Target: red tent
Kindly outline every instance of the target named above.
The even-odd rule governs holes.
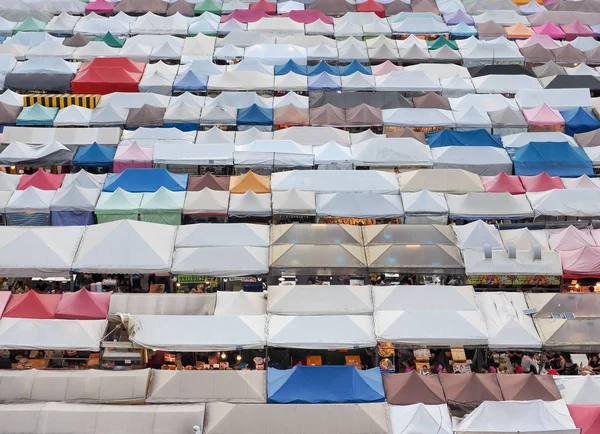
[[[264,17],[269,17],[265,11],[258,9],[252,9],[245,10],[235,9],[232,13],[225,15],[221,17],[221,22],[224,23],[232,19],[234,19],[241,23],[246,23],[255,22],[259,20]]]
[[[71,83],[73,94],[106,94],[114,92],[139,92],[138,86],[143,74],[145,67],[145,63],[134,62],[126,58],[108,58],[96,58],[90,62],[84,63]]]
[[[501,172],[497,175],[493,176],[480,176],[483,185],[486,192],[507,192],[511,194],[524,194],[526,191],[521,182],[518,176],[507,175],[505,172]]]
[[[249,7],[249,10],[260,10],[270,15],[274,15],[277,14],[277,4],[275,3],[264,0],[261,0],[255,3],[251,3]]]
[[[570,414],[577,428],[581,429],[581,434],[596,434],[600,433],[600,405],[567,405]]]
[[[101,319],[106,319],[109,308],[111,293],[92,293],[85,289],[81,289],[74,293],[64,293],[59,303],[54,318],[61,319],[96,320]]]
[[[33,289],[25,294],[16,294],[11,297],[9,302],[4,311],[3,317],[18,318],[41,319],[54,319],[56,310],[62,296],[58,294],[38,294]]]
[[[551,190],[556,189],[565,189],[564,185],[560,177],[556,176],[551,176],[546,173],[547,172],[543,172],[538,175],[532,176],[519,176],[521,182],[527,192],[539,192]]]
[[[1,292],[0,293],[0,317],[1,317],[11,297],[12,293],[7,291],[3,291]]]
[[[368,0],[361,3],[357,3],[356,8],[358,12],[372,12],[382,18],[385,18],[385,9],[383,4],[372,0]]]
[[[295,10],[290,12],[286,15],[294,21],[300,23],[308,24],[313,23],[319,20],[326,24],[333,24],[333,18],[324,14],[318,10]]]
[[[62,184],[65,174],[53,174],[45,172],[43,169],[38,169],[33,175],[23,175],[21,178],[17,188],[19,190],[24,190],[31,186],[35,187],[42,190],[58,190]]]
[[[87,5],[85,9],[85,14],[89,14],[93,12],[97,14],[111,14],[113,11],[115,6],[114,2],[103,0],[96,0],[94,1],[90,1]]]

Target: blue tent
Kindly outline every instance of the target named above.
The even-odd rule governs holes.
[[[578,177],[584,175],[593,176],[594,174],[591,161],[582,148],[570,145],[568,142],[531,142],[526,145],[516,149],[513,159],[514,164],[515,175],[537,175],[545,171],[549,176],[571,177]]]
[[[566,126],[566,134],[572,136],[575,134],[585,133],[600,128],[600,121],[589,111],[581,107],[572,109],[560,111],[561,116],[564,118]]]
[[[279,65],[275,66],[274,71],[274,75],[285,75],[291,72],[301,75],[305,76],[308,74],[306,65],[300,65],[296,63],[292,60],[290,60],[283,65]]]
[[[373,75],[370,66],[363,65],[356,60],[354,60],[348,65],[339,67],[339,76],[347,76],[352,74],[356,72],[360,72],[366,75]]]
[[[272,125],[273,121],[273,110],[256,105],[258,104],[254,104],[246,108],[238,109],[237,116],[237,125]]]
[[[128,192],[156,192],[161,186],[171,191],[186,191],[188,178],[188,174],[176,174],[168,172],[166,169],[158,168],[141,168],[137,169],[129,168],[118,174],[113,173],[109,174],[104,186],[103,191],[110,192],[114,192],[118,187]]]
[[[469,131],[462,131],[446,130],[447,129],[427,134],[426,137],[427,142],[431,148],[434,148],[450,146],[487,146],[503,148],[500,136],[490,134],[486,129],[480,129]]]
[[[73,161],[73,166],[109,167],[112,166],[117,147],[115,146],[103,146],[95,142],[89,146],[79,147]]]
[[[337,66],[333,66],[329,64],[325,61],[321,60],[317,65],[308,66],[307,70],[309,76],[314,76],[318,75],[322,73],[327,73],[331,75],[339,76],[339,69]]]
[[[205,91],[207,88],[208,76],[204,75],[198,75],[191,70],[189,70],[183,75],[177,76],[173,84],[173,91]]]
[[[478,32],[474,27],[468,25],[462,22],[454,26],[449,26],[450,32],[451,37],[461,37],[459,38],[465,37],[476,36]]]
[[[385,402],[385,397],[380,368],[359,370],[352,366],[309,366],[297,365],[293,369],[283,370],[268,368],[268,403],[276,403],[280,404],[293,403],[315,404],[320,403],[358,403]]]
[[[332,75],[324,72],[316,76],[308,76],[308,90],[322,90],[337,91],[341,90],[341,77],[336,75]]]

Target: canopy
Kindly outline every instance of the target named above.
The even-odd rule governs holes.
[[[273,173],[271,177],[272,187],[274,191],[288,190],[293,188],[306,191],[313,191],[316,193],[335,193],[340,192],[353,193],[367,193],[396,194],[398,191],[398,183],[393,173],[384,172],[372,170],[364,171],[308,170],[293,170],[293,171]]]
[[[357,403],[384,402],[385,398],[380,369],[376,368],[365,370],[358,370],[354,365],[340,366],[308,366],[298,365],[291,369],[283,370],[269,368],[267,385],[268,395],[268,402],[274,404],[292,404]]]
[[[175,192],[168,190],[163,186],[153,193],[144,193],[139,209],[140,213],[140,220],[150,222],[166,224],[172,224],[176,225],[181,224],[181,216],[183,209],[186,196],[186,192],[181,191]]]
[[[269,227],[264,225],[240,223],[229,223],[225,224],[212,223],[208,224],[200,224],[179,226],[176,242],[176,247],[199,247],[222,246],[236,246],[240,245],[260,247],[269,247]]]
[[[116,150],[114,157],[113,168],[114,166],[114,173],[120,173],[129,168],[152,168],[154,151],[154,147],[141,147],[136,143],[132,143],[131,145],[125,146],[119,146]]]
[[[527,192],[538,192],[551,190],[558,189],[565,189],[564,185],[560,177],[556,176],[551,176],[546,173],[547,172],[543,172],[538,175],[532,176],[518,176],[519,180]]]
[[[34,187],[41,190],[57,190],[61,185],[65,175],[63,174],[52,174],[47,172],[42,169],[38,169],[34,174],[30,175],[24,174],[21,178],[17,190],[25,190],[30,187]]]
[[[109,314],[113,315],[123,313],[131,314],[154,315],[214,315],[216,299],[216,293],[195,294],[191,293],[185,294],[156,293],[140,294],[130,293],[128,294],[112,294],[110,301]]]
[[[72,81],[72,89],[74,94],[106,94],[114,92],[138,92],[138,87],[143,75],[145,67],[144,63],[133,62],[127,58],[117,57],[109,57],[107,58],[95,58],[90,62],[84,63]]]
[[[497,378],[505,400],[508,401],[532,401],[536,400],[549,401],[555,401],[561,399],[559,390],[554,380],[551,376],[547,376],[531,374],[523,375],[498,375]]]
[[[598,393],[600,390],[600,377],[594,376],[555,376],[553,377],[563,399],[571,408],[573,404],[587,408],[591,405],[600,405],[600,396]]]
[[[395,374],[387,373],[382,374],[387,404],[396,405],[409,405],[416,404],[435,405],[444,404],[446,401],[438,375],[424,376],[419,375],[415,370],[409,373],[399,373]]]
[[[581,434],[591,434],[600,429],[600,406],[596,405],[592,406],[588,405],[567,405],[570,415],[574,422],[576,427],[581,428]]]
[[[560,112],[561,116],[565,119],[566,126],[565,133],[572,136],[578,134],[589,132],[600,128],[600,122],[591,112],[581,108],[576,109],[572,109]]]
[[[203,175],[199,176],[190,176],[188,179],[188,191],[200,191],[206,188],[217,191],[228,191],[230,181],[228,176],[216,176],[209,172]]]
[[[158,349],[165,351],[203,352],[228,351],[238,351],[242,349],[257,349],[264,348],[265,344],[266,315],[222,316],[204,315],[198,316],[188,315],[184,316],[176,315],[135,315],[130,317],[129,330],[129,337],[132,342],[145,348]],[[198,333],[197,330],[211,330],[211,333]]]
[[[507,192],[511,194],[521,194],[526,193],[519,176],[512,176],[502,172],[495,176],[482,176],[481,180],[484,186],[486,192],[495,192],[499,193],[503,192]]]
[[[535,216],[546,216],[559,217],[563,216],[576,217],[594,217],[600,215],[600,209],[597,202],[599,195],[596,188],[591,189],[561,190],[557,189],[536,193],[527,193],[527,197],[533,209]]]
[[[459,169],[467,170],[475,174],[489,176],[496,175],[501,172],[512,173],[513,163],[511,159],[505,150],[499,148],[486,146],[482,147],[473,146],[463,147],[450,146],[432,149],[434,168]]]
[[[469,131],[457,131],[444,129],[433,133],[427,134],[427,142],[431,148],[434,148],[450,146],[489,146],[501,148],[502,144],[499,136],[491,135],[486,129],[480,129]]]
[[[460,169],[431,169],[427,170],[420,170],[405,172],[401,173],[398,177],[401,192],[415,192],[425,190],[436,192],[463,194],[472,191],[484,191],[480,178],[476,175],[470,172]]]
[[[529,202],[524,195],[514,195],[507,193],[470,192],[464,195],[445,194],[448,206],[450,218],[471,220],[484,219],[521,220],[533,217],[533,211]]]
[[[323,217],[364,218],[400,218],[403,214],[402,202],[399,195],[367,194],[337,193],[330,194],[318,194],[316,197],[316,216]]]
[[[479,405],[483,402],[499,401],[503,401],[502,393],[496,375],[469,373],[471,374],[450,375],[440,375],[439,378],[442,385],[445,396],[449,404],[456,404],[464,406],[474,407]]]
[[[125,169],[122,173],[116,174],[111,173],[107,178],[103,191],[108,192],[114,192],[116,189],[120,188],[128,192],[156,192],[159,188],[164,187],[171,191],[186,191],[188,174],[177,174],[171,173],[164,169],[154,168],[156,169]]]
[[[107,320],[88,320],[84,321],[74,320],[10,318],[2,318],[0,322],[0,348],[12,350],[56,350],[93,351],[98,352],[100,348],[100,343],[105,333],[107,324]]]
[[[25,294],[14,294],[10,299],[4,310],[3,317],[8,318],[20,318],[43,319],[53,319],[55,316],[56,308],[62,296],[54,294],[45,294],[39,295],[34,291],[30,291]]]
[[[516,150],[514,157],[515,174],[520,175],[535,175],[544,172],[552,176],[577,177],[583,174],[593,175],[592,163],[589,158],[585,153],[583,149],[571,146],[568,142],[530,142],[530,143]]]
[[[375,138],[360,142],[351,146],[353,156],[356,166],[385,167],[395,166],[410,167],[431,167],[433,163],[429,147],[416,139],[406,137],[404,138]]]
[[[106,319],[109,308],[110,300],[112,293],[90,293],[87,289],[83,288],[73,293],[64,293],[61,298],[56,309],[55,317],[61,319],[95,320],[100,319]]]
[[[421,191],[412,193],[410,192],[402,192],[401,196],[404,208],[405,216],[405,223],[410,224],[428,223],[447,224],[448,210],[445,198],[443,193],[437,193],[426,190]]]
[[[390,405],[389,410],[393,432],[399,434],[417,432],[428,432],[442,434],[451,434],[453,433],[449,410],[446,404],[434,405],[425,405],[421,403],[407,406]]]
[[[213,247],[181,247],[176,249],[174,255],[172,269],[172,273],[199,275],[206,275],[214,277],[225,277],[244,276],[266,274],[268,271],[268,249],[264,247],[238,246],[217,246]]]
[[[66,146],[56,141],[50,141],[43,144],[29,144],[13,141],[4,150],[0,155],[0,164],[7,165],[17,165],[25,167],[36,167],[57,165],[70,164],[73,154]],[[3,130],[6,134],[6,129]]]
[[[268,294],[268,302],[267,309],[269,313],[281,315],[333,315],[366,314],[371,313],[373,309],[371,300],[370,287],[364,286],[354,286],[332,285],[325,289],[317,285],[296,285],[292,287],[280,286],[273,286]]]
[[[243,194],[249,192],[253,192],[259,194],[271,192],[271,181],[269,177],[258,175],[250,170],[241,176],[231,176],[229,190],[233,194]]]
[[[73,159],[73,166],[96,167],[108,167],[112,166],[116,150],[115,146],[102,146],[95,142],[92,145],[79,147]]]
[[[312,216],[316,215],[316,201],[314,192],[306,191],[301,191],[294,189],[278,192],[272,193],[272,206],[274,215],[303,215]]]
[[[253,370],[233,371],[181,371],[153,370],[146,401],[149,404],[174,404],[208,402],[215,401],[237,403],[266,403],[266,372]]]
[[[458,239],[458,246],[462,249],[472,249],[483,250],[485,244],[489,244],[493,250],[504,250],[498,229],[493,225],[484,223],[482,219],[468,224],[460,226],[452,226]]]

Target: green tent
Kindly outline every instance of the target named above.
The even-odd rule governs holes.
[[[45,27],[46,27],[47,23],[42,21],[37,20],[29,16],[26,20],[17,24],[13,31],[13,35],[19,32],[40,32],[44,31]]]
[[[155,193],[144,193],[140,207],[140,220],[142,221],[165,224],[180,225],[185,199],[186,193],[182,191],[180,192],[174,192],[169,190],[164,187],[160,187]]]
[[[118,38],[114,36],[110,31],[103,36],[101,37],[96,37],[95,41],[99,41],[103,42],[110,47],[115,48],[122,48],[125,42],[125,38]]]
[[[103,223],[125,219],[138,220],[139,210],[143,195],[143,193],[133,193],[127,192],[119,188],[112,192],[102,192],[97,203],[95,210],[98,223]]]
[[[440,37],[434,40],[427,41],[430,50],[436,50],[442,48],[443,46],[447,46],[454,50],[458,50],[458,46],[455,41],[447,39],[446,37],[442,36],[440,36]]]
[[[209,12],[211,13],[220,15],[222,8],[222,3],[218,1],[214,0],[204,0],[201,2],[196,4],[194,8],[194,12],[197,16],[205,12]]]
[[[24,107],[16,119],[16,125],[21,126],[53,126],[54,119],[59,109],[52,107],[46,107],[36,103],[32,106]]]

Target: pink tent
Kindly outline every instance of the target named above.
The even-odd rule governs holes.
[[[581,434],[596,434],[600,433],[600,405],[567,405],[570,414],[577,428],[581,429]]]
[[[277,4],[266,0],[259,0],[259,1],[255,3],[251,3],[249,7],[250,10],[261,10],[270,15],[274,15],[277,14]]]
[[[564,39],[566,36],[565,32],[558,26],[550,22],[548,22],[543,25],[531,27],[535,33],[541,35],[547,35],[554,39]]]
[[[553,39],[549,36],[545,34],[536,34],[527,39],[523,40],[517,40],[516,43],[519,48],[524,48],[532,46],[538,44],[544,48],[549,49],[558,48],[562,45],[557,42],[557,41]]]
[[[579,22],[579,20],[569,24],[565,24],[560,27],[565,32],[567,41],[573,40],[578,37],[594,37],[595,35],[594,31],[592,31],[590,27]]]
[[[4,291],[0,292],[0,317],[1,317],[4,311],[4,310],[8,303],[11,297],[11,292],[7,291]]]
[[[40,168],[34,173],[30,175],[26,174],[22,175],[18,185],[17,190],[24,190],[32,186],[41,190],[57,190],[61,186],[65,176],[65,174],[52,174],[47,172]]]
[[[81,289],[74,293],[65,293],[59,303],[54,318],[61,319],[93,320],[100,319],[106,319],[108,312],[112,292],[108,293],[92,293],[85,289]]]
[[[3,313],[3,317],[19,318],[42,319],[54,319],[56,310],[62,296],[59,294],[38,294],[33,289],[24,294],[16,294],[11,297]]]
[[[85,13],[88,14],[93,12],[97,14],[110,14],[114,11],[115,3],[104,0],[96,0],[88,3],[85,8]]]
[[[249,10],[245,10],[236,9],[231,14],[225,15],[221,17],[221,22],[224,23],[232,19],[234,19],[241,23],[246,23],[255,22],[261,19],[261,18],[268,17],[267,13],[262,10],[258,9]]]
[[[404,67],[393,64],[390,60],[386,60],[385,62],[377,65],[373,65],[371,68],[372,74],[375,76],[382,76],[394,71],[402,71]]]
[[[567,251],[576,250],[586,246],[596,246],[596,242],[588,229],[578,229],[573,226],[566,227],[568,228],[554,229],[547,229],[546,233],[548,240],[549,246],[552,250],[561,251]]]
[[[288,12],[287,16],[294,21],[300,23],[309,24],[319,20],[326,24],[333,24],[333,18],[324,14],[320,11],[316,10],[296,10]]]
[[[529,109],[524,109],[523,114],[529,125],[538,126],[565,126],[565,121],[559,112],[545,104],[540,105],[540,106]]]
[[[128,146],[118,146],[113,162],[113,169],[114,173],[119,173],[128,168],[152,168],[153,162],[154,147],[140,147],[137,143],[133,143]]]
[[[568,279],[573,279],[587,277],[600,277],[600,247],[596,246],[586,246],[576,250],[564,251],[560,253],[563,269],[564,277]]]
[[[499,174],[494,176],[480,176],[483,185],[486,192],[507,192],[511,194],[523,194],[526,192],[518,176],[507,175],[504,171]]]
[[[566,189],[560,177],[556,176],[549,176],[545,171],[539,174],[534,176],[520,176],[520,180],[522,184],[527,192],[539,192],[551,190],[556,189]]]

